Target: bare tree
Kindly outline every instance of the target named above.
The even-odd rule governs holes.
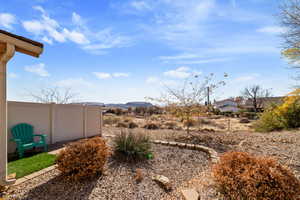
[[[285,42],[284,43],[284,48],[283,55],[287,57],[290,61],[292,65],[292,67],[296,68],[300,68],[300,14],[300,0],[286,0],[281,6],[281,12],[280,17],[282,26],[286,29],[282,35],[282,36]]]
[[[165,91],[160,98],[156,99],[150,98],[151,99],[159,102],[165,104],[169,108],[168,110],[172,113],[178,116],[185,122],[186,130],[189,135],[190,131],[190,128],[193,115],[199,114],[200,111],[203,112],[204,103],[207,97],[208,93],[208,87],[209,89],[209,93],[212,93],[214,89],[222,85],[225,85],[225,81],[213,82],[214,74],[209,74],[211,75],[205,77],[201,81],[200,76],[196,75],[185,80],[181,86],[174,88],[169,87],[165,85]]]
[[[258,85],[254,85],[252,86],[246,87],[242,92],[243,97],[251,101],[252,103],[253,109],[254,107],[255,112],[258,112],[259,108],[261,108],[264,100],[264,98],[270,97],[271,95],[270,91],[268,89],[264,89],[260,86]]]
[[[65,104],[74,102],[75,98],[79,95],[75,93],[74,93],[71,88],[61,88],[56,87],[52,88],[44,88],[40,90],[40,91],[36,93],[31,92],[30,91],[29,96],[31,96],[35,102],[44,103],[50,103]]]

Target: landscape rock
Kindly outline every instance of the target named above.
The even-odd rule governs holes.
[[[4,192],[6,189],[6,187],[5,186],[1,186],[0,184],[0,193]]]
[[[185,200],[199,200],[199,196],[198,192],[194,189],[183,189],[185,190],[181,190],[181,192]]]
[[[172,190],[171,182],[170,182],[169,178],[166,177],[162,175],[155,175],[152,179],[160,184],[164,189],[168,191]]]
[[[243,118],[238,122],[243,123],[250,123],[250,120],[246,118]]]

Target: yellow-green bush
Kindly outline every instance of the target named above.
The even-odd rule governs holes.
[[[297,128],[300,127],[300,89],[298,89],[288,94],[290,95],[288,95],[284,100],[284,102],[280,105],[276,105],[268,109],[261,115],[259,120],[258,121],[255,125],[255,129],[258,131],[266,132],[283,129]]]
[[[283,126],[281,122],[280,117],[275,111],[274,113],[274,107],[273,109],[267,110],[261,115],[259,120],[254,124],[255,130],[261,132],[268,132],[276,130],[280,130],[283,129]]]

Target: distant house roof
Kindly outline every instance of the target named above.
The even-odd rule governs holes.
[[[237,102],[233,99],[223,99],[225,100],[215,101],[214,103],[215,105],[219,105],[223,104],[227,102],[231,102],[235,103]]]
[[[285,97],[283,96],[281,97],[272,97],[258,98],[257,100],[261,107],[266,107],[271,105],[272,104],[279,104],[283,103],[283,101]],[[253,103],[251,99],[247,99],[249,100],[246,100],[243,106],[248,107],[253,107]]]
[[[10,36],[10,37],[14,37],[15,38],[31,44],[38,47],[43,48],[44,45],[43,44],[29,39],[21,36],[10,33],[6,31],[0,29],[0,33]]]

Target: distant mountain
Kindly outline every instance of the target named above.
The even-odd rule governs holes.
[[[114,103],[110,104],[106,104],[98,102],[79,102],[77,103],[73,103],[76,104],[82,104],[94,106],[109,107],[115,108],[128,109],[130,107],[151,107],[154,105],[148,102],[129,102],[125,104],[112,104]]]
[[[103,107],[106,105],[104,103],[98,102],[80,102],[76,103],[72,103],[75,104],[81,104],[82,106],[82,104],[90,106],[99,106]]]
[[[151,103],[147,102],[129,102],[125,104],[105,104],[106,107],[120,108],[124,109],[128,109],[130,107],[152,107],[153,105]]]
[[[153,105],[151,103],[147,102],[129,102],[124,105],[127,105],[129,107],[152,107]]]
[[[105,107],[117,108],[126,109],[129,107],[125,105],[127,104],[105,104]]]

